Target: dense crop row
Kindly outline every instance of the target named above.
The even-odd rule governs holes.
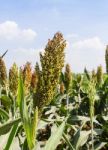
[[[0,150],[14,150],[12,149],[21,150],[64,150],[100,150],[98,149],[107,150],[108,148],[108,75],[103,73],[102,66],[98,66],[97,71],[88,72],[86,67],[83,74],[74,74],[71,69],[68,63],[65,67],[65,71],[62,73],[62,69],[64,66],[64,56],[65,58],[64,50],[66,46],[66,42],[63,37],[62,33],[56,33],[51,41],[50,39],[46,46],[43,54],[40,54],[40,67],[37,62],[33,71],[29,62],[26,63],[25,66],[19,69],[15,63],[13,65],[9,70],[9,74],[7,74],[7,70],[4,62],[3,57],[0,57]],[[106,68],[108,68],[108,54],[106,49]]]

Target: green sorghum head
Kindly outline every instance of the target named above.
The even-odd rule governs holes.
[[[70,65],[68,64],[66,64],[65,71],[65,82],[66,92],[68,92],[71,84],[72,78],[72,73],[70,67]]]
[[[64,39],[62,34],[58,32],[54,35],[54,36],[52,40],[48,40],[48,44],[47,44],[45,49],[44,54],[40,54],[41,68],[43,69],[40,72],[40,77],[37,89],[36,97],[36,105],[38,105],[39,109],[43,109],[43,107],[49,104],[53,98],[55,91],[56,88],[59,82],[59,78],[61,73],[61,71],[64,65],[64,50],[66,46],[66,41]]]
[[[2,57],[0,57],[0,84],[2,87],[6,87],[7,81],[7,74],[6,67],[4,61]]]
[[[16,64],[14,63],[12,67],[10,68],[9,73],[9,89],[11,93],[15,96],[17,95],[18,85],[18,68]]]

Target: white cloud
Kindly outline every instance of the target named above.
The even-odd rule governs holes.
[[[102,42],[99,37],[95,36],[97,37],[87,38],[89,39],[80,40],[74,43],[73,46],[74,48],[79,49],[86,49],[84,48],[91,49],[102,49],[104,46]]]
[[[34,40],[37,34],[36,33],[36,32],[31,29],[21,29],[16,22],[12,21],[7,21],[0,24],[0,40],[4,40],[2,39],[9,40],[19,40],[30,41]]]
[[[6,60],[5,58],[6,62],[6,64],[9,69],[15,61],[16,63],[19,67],[24,65],[27,61],[31,62],[32,66],[33,66],[37,63],[35,62],[40,62],[40,57],[39,53],[42,52],[43,52],[43,48],[19,48],[15,49],[11,49],[11,52],[10,50],[6,56]],[[11,54],[11,58],[10,60],[10,56]]]
[[[99,64],[100,66],[100,63],[103,67],[105,72],[105,43],[103,43],[101,39],[99,37],[95,36],[91,38],[81,39],[73,42],[71,41],[67,41],[69,42],[66,52],[66,62],[71,64],[70,65],[72,66],[72,70],[75,72],[83,72],[83,71],[86,66],[88,70],[96,69]]]

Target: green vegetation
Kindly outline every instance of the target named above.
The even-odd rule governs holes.
[[[37,62],[33,71],[31,64],[27,62],[24,67],[19,69],[15,63],[13,65],[9,70],[9,75],[8,75],[3,57],[0,57],[0,150],[14,150],[12,149],[21,150],[83,150],[108,150],[108,75],[103,73],[101,64],[97,69],[97,72],[94,70],[90,72],[85,68],[84,73],[82,74],[76,74],[71,71],[71,67],[67,64],[66,64],[64,73],[62,70],[64,66],[64,59],[65,57],[64,50],[66,46],[66,42],[63,37],[62,33],[56,33],[53,38],[54,39],[48,41],[43,54],[40,54],[40,67]],[[107,56],[105,56],[107,64]]]

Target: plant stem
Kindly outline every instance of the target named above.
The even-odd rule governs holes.
[[[67,115],[68,117],[69,109],[68,110],[69,103],[69,97],[67,93],[66,95],[66,99],[67,111]]]
[[[91,119],[91,130],[92,142],[92,150],[94,150],[94,141],[93,128],[93,116]]]
[[[0,83],[0,85],[0,98],[1,98],[1,94],[2,88]],[[0,101],[0,108],[1,106],[1,100]]]

